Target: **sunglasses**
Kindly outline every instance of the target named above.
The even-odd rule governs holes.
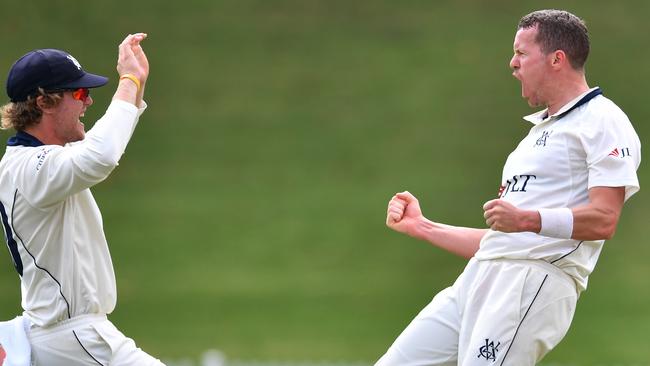
[[[76,100],[84,102],[88,97],[90,93],[90,89],[88,88],[77,88],[79,89],[72,90],[72,97]]]
[[[80,101],[85,102],[88,97],[90,93],[90,89],[89,88],[85,88],[81,87],[83,88],[71,89],[59,89],[49,90],[46,92],[51,93],[56,93],[71,92],[72,94],[73,99]]]

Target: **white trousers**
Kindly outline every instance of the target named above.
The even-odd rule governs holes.
[[[84,315],[61,322],[51,327],[31,329],[28,336],[31,344],[33,366],[109,366],[125,366],[129,365],[148,366],[164,366],[163,363],[136,347],[135,342],[125,336],[103,315]]]
[[[556,267],[543,261],[529,260],[500,260],[480,261],[472,258],[453,286],[441,291],[412,321],[375,366],[494,366],[532,366],[541,360],[566,335],[573,316],[577,299],[576,287],[572,278]]]

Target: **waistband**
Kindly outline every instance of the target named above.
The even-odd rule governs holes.
[[[32,342],[37,341],[42,338],[51,336],[61,332],[70,331],[78,327],[107,320],[107,316],[103,314],[87,314],[74,317],[57,323],[50,326],[42,327],[33,325],[28,334],[29,337]]]
[[[563,270],[554,265],[543,260],[535,259],[510,259],[506,258],[492,259],[480,260],[473,257],[470,262],[474,261],[477,263],[505,263],[536,268],[553,275],[558,278],[565,280],[568,285],[575,289],[577,293],[579,293],[576,282],[572,276],[571,276]]]

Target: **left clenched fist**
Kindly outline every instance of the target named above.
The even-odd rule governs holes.
[[[504,232],[517,232],[528,231],[527,228],[528,216],[529,212],[524,210],[519,209],[513,205],[501,199],[495,199],[487,202],[483,205],[485,219],[487,224],[492,230]]]

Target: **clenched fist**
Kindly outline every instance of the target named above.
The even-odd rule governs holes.
[[[496,199],[486,202],[483,207],[485,220],[487,224],[492,230],[504,232],[514,232],[533,231],[535,224],[539,225],[540,219],[537,211],[532,211],[522,210],[507,202],[501,199]]]
[[[423,216],[417,198],[407,191],[395,194],[388,203],[386,225],[392,229],[399,232],[405,233],[409,235],[413,235],[418,224],[422,223]]]

